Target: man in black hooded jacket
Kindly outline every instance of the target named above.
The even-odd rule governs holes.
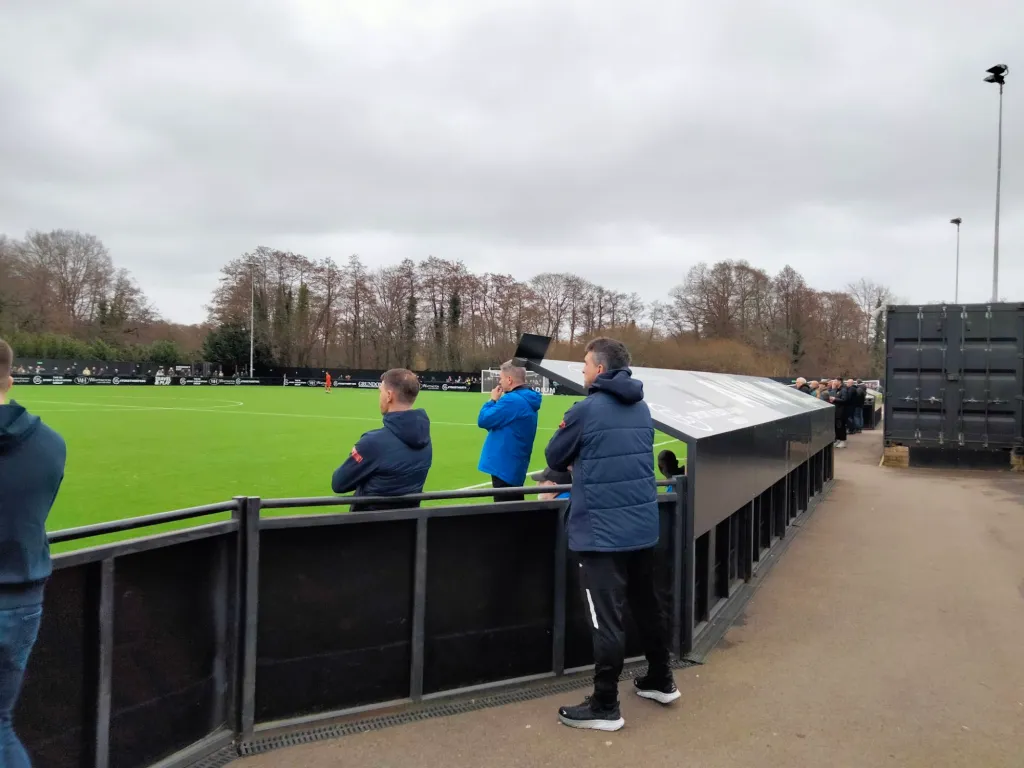
[[[850,399],[850,391],[839,378],[832,381],[832,394],[829,399],[835,408],[835,448],[846,448],[847,430],[847,410]]]
[[[384,497],[421,493],[432,463],[432,450],[429,418],[423,409],[413,409],[419,390],[419,380],[413,372],[403,369],[393,369],[383,374],[380,389],[380,407],[384,423],[383,428],[365,433],[352,449],[348,458],[334,473],[332,480],[333,491],[338,494],[355,491],[355,496]],[[386,502],[377,504],[353,504],[350,511],[365,511],[417,507],[419,503]]]
[[[13,351],[7,343],[0,339],[0,766],[30,766],[29,758],[12,728],[12,713],[18,698],[27,663],[38,634],[42,616],[44,586],[52,570],[45,524],[63,480],[66,458],[66,444],[59,435],[8,397],[12,386]]]

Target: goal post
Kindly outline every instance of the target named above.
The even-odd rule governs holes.
[[[554,389],[550,381],[545,377],[532,371],[527,371],[527,386],[543,395],[550,395],[554,394]],[[500,380],[500,370],[496,369],[488,369],[486,370],[481,370],[481,392],[488,393],[492,391],[498,384]]]

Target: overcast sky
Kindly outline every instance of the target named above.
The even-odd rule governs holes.
[[[525,279],[541,271],[562,270],[658,299],[696,262],[740,257],[773,273],[789,262],[817,289],[836,289],[867,274],[910,301],[953,300],[956,216],[963,216],[961,300],[986,301],[991,290],[998,90],[981,79],[993,63],[1010,64],[1005,109],[1000,294],[1024,301],[1024,2],[1013,0],[862,0],[856,3],[797,0],[631,0],[175,0],[1,0],[0,5],[0,232],[19,237],[31,229],[77,228],[101,236],[118,265],[130,269],[167,319],[199,322],[222,263],[259,244],[341,261],[356,252],[372,267],[430,255],[463,259],[470,269],[508,272]]]

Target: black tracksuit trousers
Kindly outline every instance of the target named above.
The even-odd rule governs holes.
[[[506,494],[493,496],[496,502],[502,502],[525,501],[525,495],[523,494]],[[496,476],[492,476],[492,487],[496,489],[516,487],[499,478]]]
[[[836,406],[835,415],[835,428],[834,437],[836,441],[845,441],[847,438],[847,425],[846,408],[842,406]]]
[[[670,629],[664,597],[658,587],[656,550],[651,548],[631,552],[595,553],[576,553],[586,616],[591,626],[595,663],[595,704],[610,707],[618,702],[618,681],[624,665],[626,639],[623,611],[627,604],[639,632],[643,649],[649,665],[649,674],[654,681],[671,678],[670,657]]]

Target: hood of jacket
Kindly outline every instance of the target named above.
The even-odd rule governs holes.
[[[39,417],[29,414],[25,408],[11,400],[7,405],[0,405],[0,453],[4,452],[11,447],[25,439],[33,433],[40,423]]]
[[[383,418],[385,428],[412,449],[422,449],[430,443],[430,425],[429,418],[422,408],[385,414]]]
[[[509,392],[506,396],[513,395],[521,397],[529,406],[535,412],[539,412],[542,404],[542,395],[528,386],[524,385]]]
[[[591,385],[590,392],[606,392],[625,404],[631,404],[644,400],[643,385],[641,381],[633,379],[631,369],[619,369],[600,374]]]

